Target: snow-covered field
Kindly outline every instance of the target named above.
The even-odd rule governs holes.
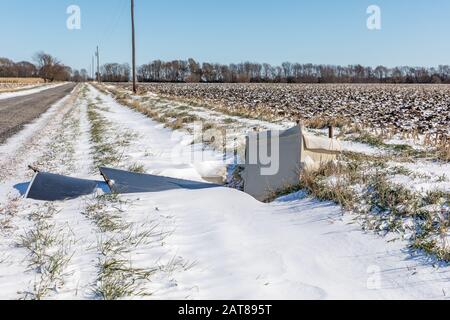
[[[269,204],[260,203],[240,191],[223,187],[195,191],[175,190],[156,193],[114,196],[98,194],[70,201],[45,203],[23,199],[13,186],[30,181],[33,174],[25,170],[30,163],[43,170],[82,178],[101,179],[97,169],[99,164],[125,169],[136,169],[153,174],[200,181],[207,171],[216,170],[215,162],[223,157],[207,147],[204,162],[192,163],[192,153],[203,152],[202,146],[192,145],[190,132],[174,131],[123,105],[90,85],[80,85],[71,95],[55,105],[40,118],[0,148],[0,298],[9,299],[414,299],[450,299],[450,268],[448,264],[438,262],[421,253],[414,253],[407,249],[407,242],[394,234],[381,237],[371,232],[366,232],[335,204],[316,200],[300,192],[280,198]],[[435,166],[435,174],[438,178],[447,169]],[[348,144],[348,148],[365,148],[360,145]]]
[[[192,102],[197,102],[232,112],[253,116],[257,114],[262,115],[266,118],[277,119],[281,118],[293,120],[301,119],[314,122],[319,119],[329,119],[360,126],[406,132],[417,131],[424,134],[428,133],[433,135],[439,133],[448,138],[450,134],[448,112],[449,114],[450,89],[449,85],[407,85],[375,84],[314,84],[228,83],[149,83],[140,85],[140,92],[152,92],[164,97],[178,98]],[[131,88],[128,83],[121,86]]]

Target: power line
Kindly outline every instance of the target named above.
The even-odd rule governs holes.
[[[108,22],[101,37],[97,40],[100,45],[104,45],[110,38],[113,34],[122,18],[123,15],[126,8],[127,0],[121,0],[123,1],[119,2],[116,8],[119,11],[113,10],[117,12],[116,13],[116,14],[112,16],[112,20],[108,20]]]
[[[94,52],[93,60],[92,75],[93,80],[101,81],[100,70],[99,54],[98,47],[102,45],[106,45],[106,43],[110,38],[120,21],[126,8],[127,0],[122,0],[117,3],[117,7],[118,11],[116,11],[115,18],[113,18],[113,22],[110,21],[112,20],[108,20],[108,23],[105,28],[102,36],[98,39],[97,43],[98,43],[97,47],[96,52]],[[97,73],[95,70],[95,56],[97,59]],[[100,36],[100,32],[98,35]]]

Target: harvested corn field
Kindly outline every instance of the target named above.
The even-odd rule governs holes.
[[[0,93],[2,92],[6,92],[15,91],[32,87],[37,86],[44,83],[44,80],[40,78],[0,78]]]

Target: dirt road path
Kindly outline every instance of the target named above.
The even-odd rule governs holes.
[[[24,96],[1,100],[0,101],[0,144],[5,142],[5,140],[21,130],[25,124],[29,123],[38,117],[47,110],[51,106],[55,103],[69,94],[75,86],[75,84],[68,84],[43,91],[35,94]]]

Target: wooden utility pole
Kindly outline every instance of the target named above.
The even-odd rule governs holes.
[[[136,64],[135,45],[135,30],[134,11],[134,0],[131,0],[131,11],[132,31],[132,66],[133,88],[133,92],[135,93],[137,92],[136,81]]]
[[[96,80],[95,79],[95,59],[93,55],[92,57],[92,62],[91,73],[92,81]]]
[[[97,56],[97,82],[100,83],[101,81],[100,72],[99,53],[99,49],[97,45],[96,58]]]
[[[332,139],[334,138],[334,127],[331,125],[329,125],[328,128],[329,134],[329,138]]]

